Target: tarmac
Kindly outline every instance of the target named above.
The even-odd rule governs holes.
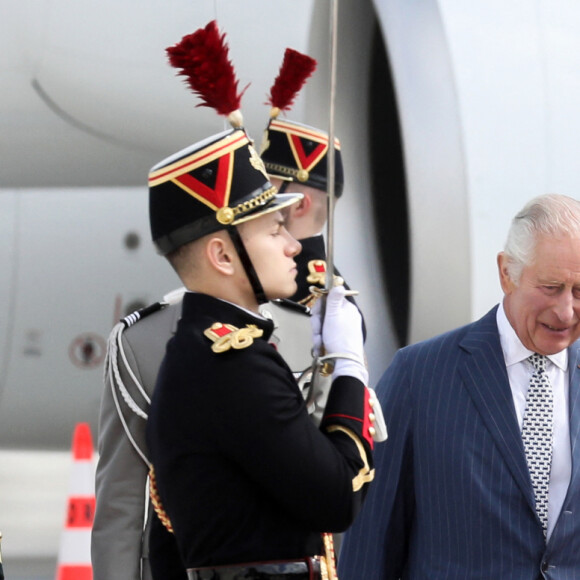
[[[33,451],[1,450],[0,455],[0,530],[2,534],[2,557],[4,573],[7,580],[53,580],[56,576],[58,553],[66,515],[67,500],[73,463],[71,451]]]

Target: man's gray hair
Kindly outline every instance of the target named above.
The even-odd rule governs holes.
[[[523,268],[532,264],[535,257],[535,247],[540,236],[548,236],[556,238],[567,237],[580,237],[580,201],[574,199],[567,196],[556,194],[547,194],[535,198],[528,202],[524,207],[513,219],[508,234],[504,249],[504,253],[508,259],[508,273],[512,281],[517,284],[520,279]]]

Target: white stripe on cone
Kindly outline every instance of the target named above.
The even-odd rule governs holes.
[[[59,551],[59,561],[68,564],[73,564],[77,565],[90,563],[90,556],[87,562],[86,554],[90,554],[90,549],[91,531],[83,529],[84,530],[68,530],[67,533],[66,541],[61,544]]]
[[[95,504],[94,481],[93,446],[89,425],[85,423],[78,423],[75,428],[72,447],[73,460],[67,505],[67,511],[59,550],[56,580],[66,580],[73,579],[92,580],[92,569],[90,547]]]

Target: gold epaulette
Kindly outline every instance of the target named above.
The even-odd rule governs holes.
[[[318,284],[323,287],[325,286],[326,282],[326,264],[325,260],[318,259],[308,261],[308,268],[309,274],[306,279],[306,281],[312,284]]]
[[[263,331],[253,324],[249,324],[244,328],[240,329],[232,325],[216,322],[209,328],[204,331],[204,335],[213,342],[212,351],[216,353],[227,352],[230,348],[237,349],[243,349],[253,344],[253,339],[263,336]]]

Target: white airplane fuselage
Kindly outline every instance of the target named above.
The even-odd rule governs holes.
[[[147,171],[156,161],[225,127],[224,120],[199,104],[166,61],[164,49],[216,17],[227,38],[241,88],[250,83],[241,104],[246,127],[258,146],[270,111],[264,103],[287,46],[316,57],[319,66],[287,118],[323,128],[329,127],[330,91],[329,2],[318,0],[245,0],[208,0],[164,2],[24,0],[0,21],[0,270],[0,449],[67,451],[75,423],[89,421],[96,440],[105,340],[117,318],[181,285],[167,263],[155,253],[150,241],[147,212]],[[528,3],[448,0],[339,0],[335,126],[345,166],[345,193],[336,206],[334,258],[342,274],[360,293],[358,302],[365,314],[371,383],[375,384],[399,346],[423,339],[478,318],[501,299],[495,263],[512,216],[531,197],[551,191],[580,197],[579,148],[580,5],[572,0],[534,0]],[[53,552],[59,537],[46,525],[14,551],[21,555]],[[6,533],[3,512],[0,480],[0,528]]]

